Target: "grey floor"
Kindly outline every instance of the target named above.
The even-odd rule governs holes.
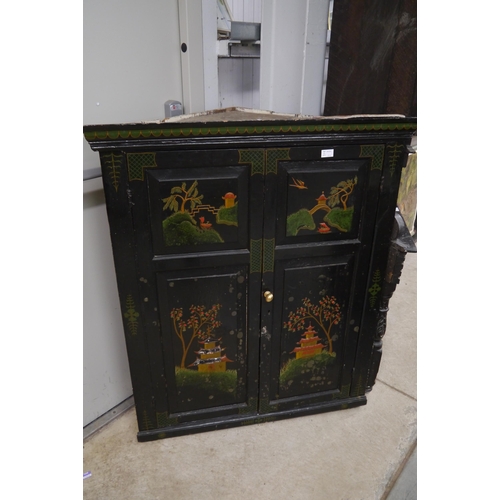
[[[390,490],[387,500],[417,500],[417,448],[416,446],[408,461],[405,465],[400,475],[396,479],[395,483]]]
[[[280,421],[167,439],[148,443],[138,443],[134,408],[130,409],[84,441],[83,471],[92,473],[83,483],[84,498],[88,500],[143,499],[188,500],[202,498],[206,500],[246,499],[305,500],[416,500],[417,391],[417,348],[416,312],[417,254],[408,254],[400,283],[391,301],[381,367],[374,388],[368,395],[368,404],[358,408]]]

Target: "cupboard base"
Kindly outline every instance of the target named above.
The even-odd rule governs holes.
[[[220,417],[203,421],[188,422],[183,424],[147,431],[138,431],[137,436],[138,442],[144,442],[167,438],[180,436],[203,432],[274,421],[297,417],[353,408],[367,404],[367,399],[365,395],[356,397],[348,398],[334,401],[330,403],[311,406],[293,410],[279,411],[262,415],[234,415],[222,418]]]

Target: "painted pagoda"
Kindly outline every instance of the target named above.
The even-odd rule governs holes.
[[[297,359],[309,357],[313,356],[320,353],[325,346],[317,341],[320,340],[317,333],[311,325],[309,326],[302,335],[301,340],[296,344],[300,346],[295,348],[291,353],[295,353]]]
[[[222,352],[226,349],[220,345],[221,338],[217,339],[210,336],[199,341],[200,344],[202,344],[202,348],[195,352],[197,359],[189,367],[197,366],[199,372],[222,372],[226,371],[226,362],[233,362]]]

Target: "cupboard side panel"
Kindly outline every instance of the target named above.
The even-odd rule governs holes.
[[[380,314],[382,284],[386,271],[397,200],[402,167],[406,164],[407,154],[405,143],[388,143],[386,148],[380,185],[380,192],[374,225],[374,232],[370,263],[366,285],[362,294],[360,289],[360,296],[364,296],[364,311],[360,330],[367,333],[361,337],[357,349],[351,396],[358,396],[365,393],[369,376],[369,366],[373,351],[373,343],[378,329],[383,328],[385,333],[385,315]]]
[[[124,173],[126,166],[126,154],[120,150],[112,153],[104,152],[100,154],[101,167],[112,246],[123,324],[135,403],[139,431],[147,431],[156,428],[156,415],[154,397],[152,387],[151,369],[148,346],[144,325],[145,317],[142,307],[143,299],[138,283],[137,254],[134,236],[134,223],[128,196],[128,183]]]

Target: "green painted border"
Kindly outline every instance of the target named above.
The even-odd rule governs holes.
[[[87,131],[83,133],[87,141],[102,140],[138,139],[161,138],[174,138],[208,136],[220,136],[287,133],[341,132],[364,131],[400,131],[405,130],[409,131],[417,129],[417,123],[374,123],[342,124],[319,124],[298,124],[252,125],[207,127],[191,127],[156,129],[135,129]]]
[[[156,152],[141,152],[139,153],[127,153],[128,173],[130,181],[134,180],[143,181],[144,179],[144,168],[153,168],[157,167],[156,158]]]
[[[290,148],[277,148],[271,149],[266,150],[266,174],[277,174],[278,170],[278,161],[286,160],[290,160],[289,151],[290,153]]]
[[[358,381],[351,394],[351,397],[358,397],[364,394],[365,392],[365,388],[363,384],[363,381],[361,377],[359,377]]]
[[[178,418],[176,417],[170,417],[167,411],[163,412],[156,412],[156,416],[157,428],[167,427],[173,425],[178,424]]]
[[[350,390],[351,384],[349,383],[350,384],[342,385],[342,387],[340,393],[336,393],[338,394],[334,395],[334,399],[338,398],[342,398],[343,399],[348,398],[350,394]]]
[[[263,240],[261,239],[259,240],[250,240],[250,274],[255,273],[262,273],[262,258]]]
[[[391,174],[391,178],[395,172],[398,161],[400,156],[403,152],[405,146],[401,144],[388,144],[386,147],[389,160],[390,176]]]
[[[360,151],[359,158],[366,157],[371,158],[371,162],[370,167],[371,170],[382,170],[383,168],[385,145],[360,145]]]
[[[270,404],[270,402],[269,398],[262,398],[260,401],[259,410],[259,414],[267,415],[267,414],[278,411],[278,405],[274,404],[274,405]]]
[[[121,173],[121,167],[123,155],[121,152],[117,153],[111,152],[103,155],[102,154],[101,161],[104,167],[105,166],[111,182],[117,193],[119,188]]]
[[[274,272],[274,265],[275,243],[275,238],[271,239],[264,239],[263,260],[263,266],[262,273],[270,272]]]
[[[139,315],[135,308],[135,303],[133,299],[132,295],[129,294],[126,299],[126,311],[123,315],[126,321],[127,321],[127,325],[129,330],[132,335],[136,335],[137,333],[139,323],[137,319]]]
[[[152,422],[146,410],[143,410],[141,417],[141,421],[143,429],[147,431],[150,430],[154,430],[155,426]]]
[[[370,288],[368,290],[369,295],[370,293],[369,302],[372,309],[374,308],[380,292],[381,292],[382,288],[380,284],[382,277],[381,273],[379,269],[376,269],[373,274]]]
[[[264,175],[266,168],[266,150],[262,149],[247,149],[245,150],[238,150],[239,154],[239,163],[242,164],[247,163],[251,164],[251,176],[258,174]]]
[[[246,407],[240,408],[239,407],[238,413],[241,414],[245,414],[256,413],[258,410],[258,400],[259,399],[250,397],[248,400],[248,403]]]
[[[251,164],[251,175],[262,174],[260,175],[277,174],[277,169],[278,161],[286,160],[290,160],[289,151],[290,153],[290,148],[274,148],[270,149],[252,149],[238,150],[239,154],[239,164],[247,163]]]

